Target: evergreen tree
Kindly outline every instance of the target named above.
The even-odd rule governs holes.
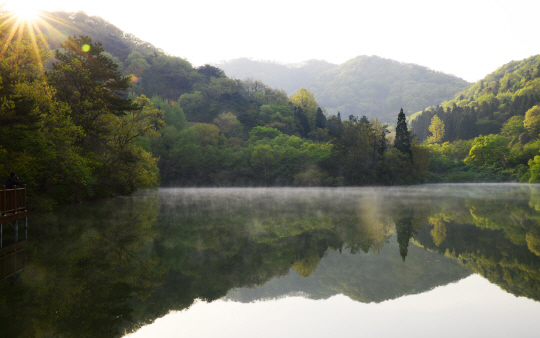
[[[400,112],[398,116],[394,146],[403,153],[406,153],[410,155],[412,160],[412,155],[410,137],[410,133],[407,127],[406,118],[402,108],[401,108]]]
[[[303,109],[299,106],[295,106],[294,108],[295,114],[295,118],[297,125],[298,129],[300,129],[300,133],[302,137],[307,137],[307,136],[311,131],[311,127],[310,122],[306,114]]]
[[[322,129],[326,128],[327,120],[320,107],[319,106],[317,110],[315,124],[317,128],[321,128]]]
[[[369,124],[369,120],[365,115],[361,117],[359,121],[360,123],[364,125],[368,125]]]
[[[343,128],[342,123],[340,118],[336,116],[330,116],[327,121],[327,126],[329,135],[332,137],[340,137],[343,130]]]

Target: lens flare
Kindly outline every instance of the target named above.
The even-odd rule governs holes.
[[[84,44],[81,49],[82,49],[83,52],[88,52],[90,49],[90,45],[86,44]]]

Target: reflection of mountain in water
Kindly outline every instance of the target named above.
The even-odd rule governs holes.
[[[347,252],[330,252],[322,258],[315,272],[306,279],[294,271],[283,277],[274,279],[261,286],[253,288],[242,288],[231,290],[227,295],[225,299],[244,303],[261,300],[276,299],[291,296],[300,296],[312,299],[325,299],[337,294],[343,294],[358,302],[379,302],[400,297],[406,295],[425,292],[439,286],[455,282],[471,274],[470,269],[464,267],[452,259],[417,247],[413,245],[409,247],[406,264],[403,262],[399,253],[399,247],[394,235],[378,254],[367,253],[358,253],[353,255]]]

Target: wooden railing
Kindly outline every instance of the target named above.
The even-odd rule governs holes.
[[[7,221],[23,218],[27,216],[21,214],[27,214],[26,207],[26,184],[21,187],[13,186],[13,189],[6,189],[6,186],[2,186],[2,188],[0,191],[0,223],[2,223],[4,217],[10,219]]]

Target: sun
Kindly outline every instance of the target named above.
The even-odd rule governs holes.
[[[14,4],[11,4],[8,8],[8,9],[13,11],[16,16],[22,20],[27,21],[33,21],[39,18],[40,14],[40,9],[36,8],[29,3],[27,2],[22,1]]]

